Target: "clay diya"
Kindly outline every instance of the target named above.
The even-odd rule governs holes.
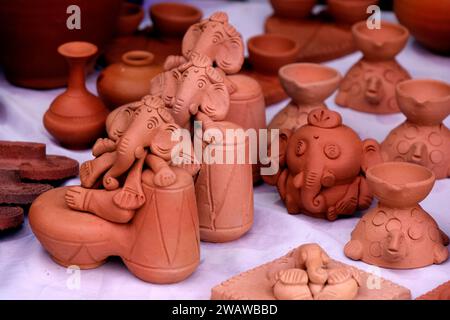
[[[407,120],[403,123],[391,131],[381,145],[383,158],[387,161],[406,161],[422,165],[433,171],[437,179],[441,179],[450,177],[450,131],[443,123],[444,119],[450,114],[450,84],[435,80],[417,79],[400,82],[396,88],[397,100],[402,113],[406,116]]]
[[[153,77],[163,71],[162,66],[154,64],[154,55],[147,51],[131,51],[124,54],[122,58],[122,62],[110,65],[102,71],[97,80],[97,90],[100,97],[109,109],[113,109],[119,106],[135,101],[139,100],[150,92],[150,83]]]
[[[336,112],[325,109],[315,109],[308,115],[308,124],[296,130],[283,129],[280,134],[279,143],[279,158],[272,157],[272,161],[277,161],[280,169],[276,175],[270,176],[263,176],[264,181],[272,185],[276,185],[281,198],[285,203],[288,213],[293,214],[302,213],[313,217],[326,219],[332,221],[336,219],[341,215],[352,215],[358,210],[368,209],[372,201],[372,194],[362,173],[369,167],[382,161],[378,144],[375,140],[369,139],[362,141],[352,129],[342,124],[342,117]]]
[[[352,29],[356,45],[362,52],[364,56],[348,71],[341,84],[335,101],[339,106],[351,108],[359,111],[380,114],[399,113],[399,108],[395,96],[395,87],[399,82],[410,79],[409,73],[396,61],[395,57],[405,46],[409,37],[409,33],[407,29],[400,25],[382,21],[380,29],[369,29],[364,21],[355,24]]]
[[[344,251],[345,255],[354,260],[358,260],[381,267],[396,269],[406,269],[419,268],[434,264],[440,264],[447,260],[449,254],[445,245],[448,245],[448,238],[439,228],[435,221],[418,203],[424,199],[430,193],[435,181],[435,176],[433,172],[425,167],[410,163],[402,162],[387,162],[371,167],[365,172],[370,188],[379,202],[377,206],[366,213],[358,223],[351,235],[351,239],[346,245]]]
[[[352,25],[357,22],[365,20],[369,17],[369,13],[367,13],[367,9],[369,6],[378,4],[379,0],[327,0],[327,10],[330,15],[339,23],[347,24],[348,25]]]
[[[144,12],[141,6],[137,4],[127,2],[123,2],[117,24],[116,31],[117,36],[126,36],[131,35],[136,32],[140,24],[144,17]]]
[[[276,15],[283,18],[294,19],[303,19],[308,17],[311,13],[313,8],[318,0],[269,0],[274,10]]]
[[[416,300],[450,300],[450,281],[448,281],[434,289],[429,292],[426,293],[417,298]]]
[[[265,34],[250,38],[247,43],[249,53],[249,57],[244,67],[243,73],[253,78],[258,81],[262,88],[264,95],[266,106],[276,103],[286,98],[286,95],[278,79],[278,71],[282,66],[296,62],[297,57],[300,49],[297,43],[286,36],[274,34]]]
[[[97,46],[87,42],[69,42],[58,47],[58,52],[66,58],[70,67],[70,71],[67,90],[56,98],[51,104],[49,108],[44,115],[43,121],[46,129],[50,133],[66,147],[78,149],[90,146],[104,131],[105,120],[108,113],[108,110],[100,99],[87,90],[85,84],[85,70],[87,62],[97,53]]]
[[[401,24],[405,26],[419,43],[431,50],[439,53],[446,54],[450,54],[450,17],[448,13],[450,12],[450,0],[430,0],[426,1],[414,0],[396,0],[394,3],[394,11]]]
[[[324,102],[337,88],[341,80],[341,74],[336,70],[322,65],[305,63],[296,63],[282,67],[279,71],[279,76],[281,84],[288,96],[292,99],[287,106],[278,112],[269,124],[268,129],[295,129],[307,124],[307,119],[310,112],[316,109],[326,109]]]
[[[318,244],[310,243],[302,245],[280,258],[240,274],[216,286],[212,290],[211,299],[216,300],[382,300],[402,300],[411,299],[411,294],[409,290],[392,282],[330,258]],[[375,290],[370,287],[371,277],[379,279],[380,287]]]

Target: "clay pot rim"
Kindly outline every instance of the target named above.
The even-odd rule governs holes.
[[[300,47],[298,43],[290,38],[286,36],[278,34],[263,34],[255,36],[248,39],[247,44],[249,52],[269,59],[280,58],[287,58],[291,56],[296,57],[300,51]],[[293,47],[288,50],[283,51],[269,52],[263,49],[258,46],[257,42],[262,41],[272,40],[274,39],[283,41],[291,43]]]
[[[57,52],[66,57],[71,58],[85,58],[90,57],[96,54],[98,50],[97,46],[93,43],[81,41],[74,41],[70,42],[67,42],[61,45],[57,48]]]
[[[299,62],[301,63],[294,63],[286,65],[280,68],[278,73],[280,78],[297,86],[303,88],[305,88],[317,86],[317,84],[325,85],[326,84],[332,84],[336,82],[339,82],[342,78],[341,74],[336,69],[323,65],[312,63],[305,63]],[[315,81],[307,82],[302,82],[296,81],[293,77],[286,75],[286,69],[300,68],[304,67],[322,70],[326,70],[334,74],[334,76],[327,79]]]
[[[381,26],[387,26],[387,27],[401,31],[401,35],[382,41],[381,43],[376,41],[370,36],[360,31],[362,26],[366,26],[366,21],[362,21],[355,23],[352,27],[352,31],[353,35],[367,42],[376,44],[379,48],[387,44],[398,43],[404,42],[408,40],[409,34],[409,30],[405,27],[401,25],[396,23],[392,23],[384,20],[381,21]],[[382,28],[380,29],[374,29],[369,31],[375,31],[381,32]]]
[[[417,102],[421,104],[434,103],[439,103],[450,102],[450,85],[446,82],[434,79],[422,79],[412,79],[403,81],[397,84],[396,89],[396,94],[403,98],[410,98]],[[421,84],[435,84],[448,89],[448,94],[444,96],[439,97],[435,97],[429,98],[425,100],[420,100],[413,94],[408,93],[405,87],[412,84],[416,85]]]
[[[148,51],[142,50],[133,50],[127,52],[122,55],[122,60],[125,64],[133,66],[143,66],[152,64],[154,60],[154,54]]]
[[[128,2],[124,2],[122,5],[120,14],[119,15],[119,19],[124,19],[133,18],[141,16],[143,17],[144,15],[144,11],[141,5],[133,3]]]
[[[356,7],[357,6],[361,6],[362,4],[367,5],[379,3],[379,0],[327,0],[327,5],[331,4],[330,3],[334,4],[338,4],[340,8],[345,9],[343,8],[347,9],[351,8],[352,9]]]
[[[182,3],[174,2],[162,2],[152,5],[149,9],[150,14],[167,23],[177,22],[178,23],[182,22],[187,23],[191,23],[193,24],[202,18],[203,14],[199,9],[194,6]],[[178,14],[181,12],[188,12],[191,13],[186,15],[182,14]],[[175,9],[175,11],[172,10]]]

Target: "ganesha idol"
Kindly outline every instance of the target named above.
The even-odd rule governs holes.
[[[107,122],[108,137],[98,140],[93,149],[95,159],[85,162],[80,169],[81,185],[54,189],[41,195],[31,206],[29,217],[31,228],[41,243],[55,261],[64,266],[76,265],[82,269],[95,268],[104,263],[109,256],[120,256],[129,270],[141,280],[156,283],[170,283],[180,281],[189,276],[199,264],[199,224],[193,176],[199,168],[192,162],[174,162],[172,152],[179,142],[173,139],[173,132],[179,128],[171,115],[166,109],[162,100],[158,97],[146,96],[142,100],[117,109],[109,115]]]
[[[302,213],[313,217],[326,219],[332,221],[341,215],[352,215],[358,210],[368,209],[372,201],[372,195],[363,174],[367,168],[382,161],[378,143],[371,139],[362,141],[352,129],[342,124],[342,117],[336,112],[325,109],[316,109],[311,112],[307,118],[308,124],[294,131],[284,129],[280,130],[279,147],[279,157],[271,156],[271,161],[279,161],[279,170],[277,174],[263,176],[264,181],[272,185],[276,185],[281,198],[284,202],[289,213],[294,214]]]

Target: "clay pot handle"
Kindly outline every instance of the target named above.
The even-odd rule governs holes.
[[[123,54],[122,59],[123,62],[128,65],[134,66],[138,66],[151,65],[154,60],[154,54],[150,52],[141,50],[133,50],[135,51],[130,51]]]

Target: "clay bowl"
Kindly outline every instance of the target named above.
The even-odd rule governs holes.
[[[159,34],[164,37],[182,37],[190,26],[200,21],[202,17],[202,12],[195,7],[190,5],[179,3],[164,2],[156,4],[150,7],[150,11],[149,11],[154,27]]]
[[[442,122],[450,113],[450,85],[441,81],[429,79],[413,79],[399,83],[396,88],[397,101],[401,110],[410,121],[417,124],[432,125],[436,125]]]
[[[144,12],[141,6],[133,3],[124,2],[122,5],[120,14],[118,19],[117,28],[117,36],[124,36],[133,34],[136,31],[144,17]]]
[[[260,35],[250,38],[247,43],[249,54],[249,60],[255,71],[276,75],[278,71],[282,66],[296,62],[297,57],[300,51],[300,48],[297,42],[283,35],[271,34],[263,34],[265,35]]]
[[[398,24],[391,23],[384,21],[381,22],[381,29],[369,29],[366,24],[366,21],[362,21],[353,25],[352,30],[353,35],[357,48],[362,51],[366,59],[373,60],[389,60],[394,58],[406,45],[409,35],[409,31],[404,27]]]
[[[293,19],[302,19],[307,17],[310,15],[313,8],[317,1],[315,0],[269,0],[274,10],[276,16],[284,18]]]
[[[367,12],[367,8],[371,5],[376,5],[380,0],[327,0],[328,7],[328,11],[333,17],[337,22],[345,24],[350,25],[363,20],[366,20],[369,15]]]
[[[450,54],[450,0],[396,0],[394,3],[394,11],[401,24],[408,28],[417,41],[427,48],[436,52],[446,54]]]
[[[335,91],[339,85],[342,77],[338,71],[332,68],[317,64],[307,63],[294,63],[282,67],[279,71],[279,76],[281,84],[287,94],[291,97],[293,101],[299,105],[304,104],[308,104],[321,103]]]
[[[416,164],[405,162],[385,162],[369,168],[366,173],[369,186],[376,197],[382,203],[390,207],[399,208],[405,208],[413,206],[422,201],[432,190],[435,180],[435,176],[433,172],[427,168]]]

